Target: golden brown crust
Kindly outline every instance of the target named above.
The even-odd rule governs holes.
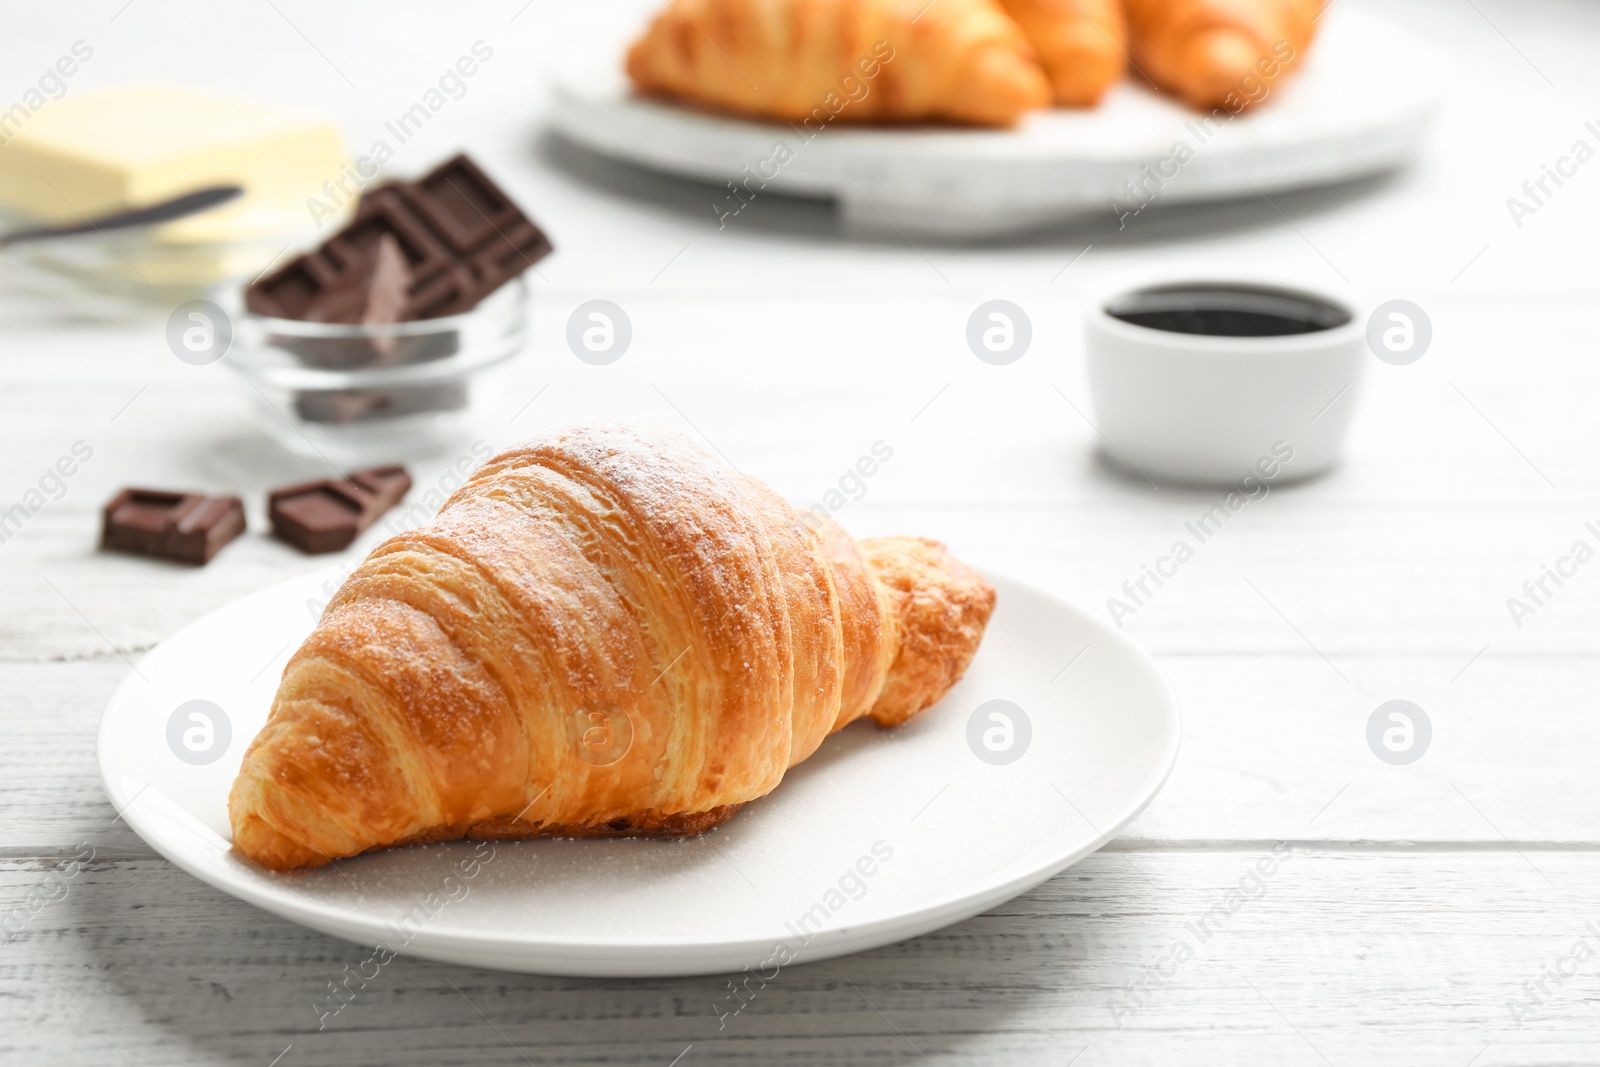
[[[1133,63],[1139,72],[1196,109],[1224,108],[1236,113],[1266,98],[1273,82],[1301,59],[1314,34],[1322,0],[1123,0],[1129,28]]]
[[[869,714],[881,726],[897,725],[936,701],[963,676],[976,652],[996,601],[995,589],[976,572],[951,556],[942,543],[924,538],[892,537],[859,541],[861,553],[889,593],[899,632],[898,652],[883,687]]]
[[[276,869],[306,866],[380,847],[474,836],[670,836],[701,832],[772,789],[833,730],[864,714],[891,725],[933,702],[966,668],[993,603],[993,591],[934,543],[895,538],[858,545],[829,520],[804,522],[765,485],[725,470],[683,437],[591,426],[513,449],[494,458],[449,500],[433,524],[386,541],[351,575],[286,669],[268,722],[247,751],[229,801],[235,845],[253,860]]]
[[[1121,0],[1000,0],[1001,5],[1023,30],[1051,81],[1056,105],[1067,107],[1088,107],[1097,104],[1108,88],[1124,75],[1126,64],[1127,38]]]
[[[1026,111],[1049,104],[1050,86],[1023,34],[992,0],[752,0],[672,0],[630,50],[626,63],[627,74],[638,91],[712,108],[823,128],[831,123],[937,121],[1008,126]]]
[[[829,728],[830,733],[866,714],[875,702],[884,685],[899,647],[899,631],[889,590],[867,564],[858,545],[836,521],[815,511],[803,513],[802,518],[814,531],[833,570],[835,589],[841,604],[842,644],[846,666],[838,714]]]

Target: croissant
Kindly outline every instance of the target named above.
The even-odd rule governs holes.
[[[1066,107],[1088,107],[1097,104],[1107,89],[1122,76],[1126,63],[1127,36],[1120,0],[1000,0],[1005,10],[1018,24],[1037,53],[1053,85],[1055,104]]]
[[[466,837],[667,836],[701,833],[769,791],[832,732],[863,716],[892,727],[932,704],[965,672],[996,601],[993,588],[934,541],[899,537],[853,541],[835,522],[809,511],[803,518],[764,484],[724,469],[682,436],[601,426],[573,430],[500,453],[450,498],[432,524],[383,542],[349,577],[285,669],[267,723],[246,752],[228,802],[235,847],[272,870],[310,866],[377,848]]]
[[[1266,98],[1272,81],[1298,61],[1310,43],[1323,0],[1124,0],[1132,47],[1132,60],[1138,70],[1158,86],[1203,111],[1225,106],[1234,113]]]
[[[670,97],[717,109],[806,124],[813,132],[834,121],[859,123],[934,120],[1001,126],[1013,124],[1023,112],[1049,105],[1050,86],[1021,30],[990,0],[672,0],[628,54],[625,70],[641,93]]]

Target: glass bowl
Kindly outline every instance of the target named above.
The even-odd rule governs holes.
[[[469,311],[458,315],[377,326],[324,323],[275,318],[246,312],[237,286],[212,295],[233,323],[233,338],[222,361],[242,377],[263,430],[286,449],[341,464],[385,462],[436,454],[462,438],[470,426],[474,387],[483,374],[515,357],[526,344],[529,291],[525,278],[517,276]]]
[[[126,314],[153,308],[171,308],[174,304],[208,296],[208,290],[234,279],[249,278],[263,272],[288,249],[316,241],[319,230],[305,226],[241,234],[235,238],[202,241],[168,240],[161,226],[95,232],[19,244],[11,252],[16,263],[30,269],[27,288],[36,295],[80,312],[86,305]],[[0,230],[8,231],[41,224],[39,219],[0,209]]]

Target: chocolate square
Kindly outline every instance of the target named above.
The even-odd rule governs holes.
[[[412,480],[407,470],[402,465],[387,465],[350,473],[347,477],[351,482],[373,494],[373,505],[380,515],[399,503],[412,486]]]
[[[400,501],[411,486],[411,478],[402,466],[393,465],[352,472],[343,479],[325,479],[280,488],[269,493],[268,510],[275,531],[280,538],[309,554],[339,551],[347,547],[382,515]]]
[[[458,303],[450,313],[466,310],[553,251],[548,237],[465,155],[457,155],[399,192],[471,271],[477,290],[470,303]]]
[[[346,481],[326,479],[274,490],[269,497],[269,514],[275,531],[280,538],[311,554],[339,551],[350,545],[365,526],[364,520],[373,494]]]
[[[416,283],[431,280],[455,262],[455,258],[439,239],[415,214],[407,202],[397,192],[379,197],[348,226],[332,237],[324,246],[325,253],[344,271],[360,271],[368,268],[373,259],[373,248],[387,234],[397,241]]]
[[[205,498],[199,506],[178,517],[169,535],[167,556],[182,561],[202,564],[210,561],[224,545],[244,531],[246,524],[242,502],[237,496],[215,498]]]
[[[241,500],[235,496],[211,498],[200,494],[129,488],[118,493],[103,509],[101,548],[196,564],[208,563],[226,543],[245,531],[245,518]]]
[[[530,267],[551,250],[548,238],[529,221],[521,219],[510,224],[481,247],[472,261],[481,286],[487,292],[491,292]]]
[[[342,271],[320,251],[300,256],[279,270],[249,286],[245,293],[246,308],[251,312],[278,318],[303,319],[307,310],[318,296],[337,283]]]
[[[505,194],[464,154],[458,154],[402,191],[408,201],[424,218],[452,251],[469,256],[509,225],[522,218],[521,213]]]
[[[465,312],[480,302],[484,293],[483,285],[468,264],[455,263],[428,282],[414,284],[410,295],[411,307],[416,319],[436,318]]]

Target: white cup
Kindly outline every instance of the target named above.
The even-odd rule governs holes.
[[[1246,475],[1298,481],[1336,465],[1352,415],[1367,354],[1359,304],[1350,296],[1239,271],[1210,268],[1144,274],[1098,292],[1086,309],[1087,359],[1098,429],[1108,445],[1107,459],[1148,478],[1183,483],[1236,484]],[[1308,332],[1259,336],[1226,336],[1180,332],[1124,321],[1111,313],[1128,310],[1131,301],[1193,288],[1307,302],[1324,309],[1324,327]]]

